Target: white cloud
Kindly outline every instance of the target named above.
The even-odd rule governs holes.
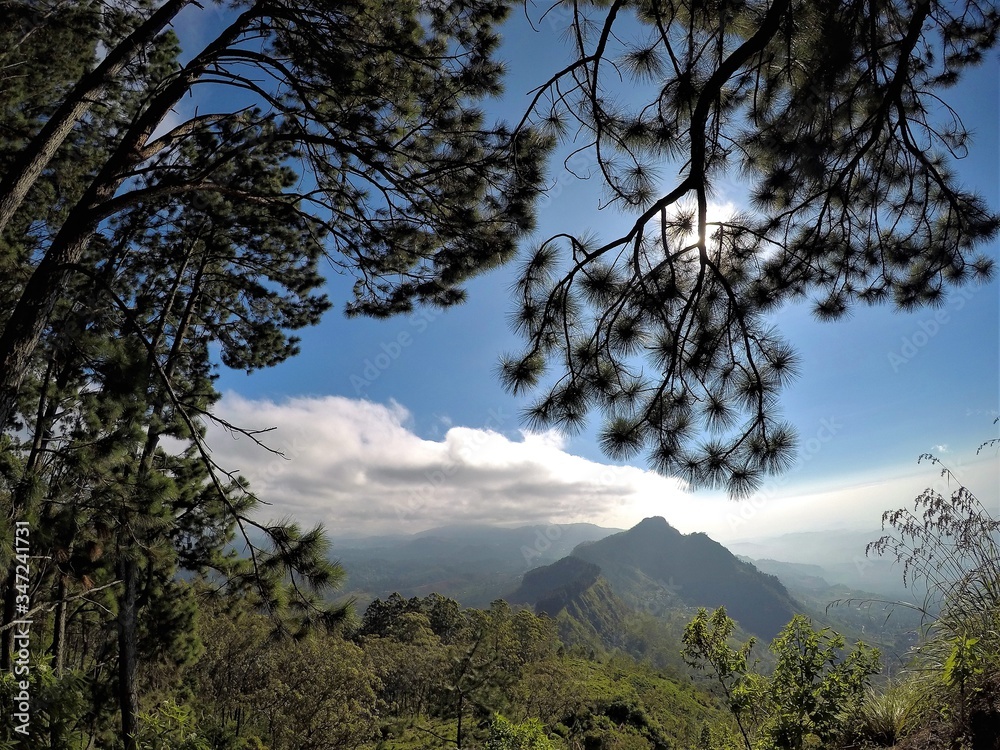
[[[819,479],[791,474],[771,480],[751,500],[735,503],[720,492],[686,492],[681,481],[635,467],[608,465],[570,454],[559,433],[523,433],[515,440],[507,435],[516,429],[515,415],[496,412],[486,415],[480,427],[452,426],[438,439],[423,439],[411,430],[409,412],[399,403],[382,404],[333,396],[292,398],[279,402],[246,399],[230,392],[220,401],[218,415],[243,428],[276,428],[261,438],[288,458],[274,456],[244,437],[235,439],[219,426],[210,426],[208,437],[218,464],[246,475],[259,497],[268,502],[265,517],[291,516],[304,523],[323,522],[332,534],[407,533],[456,522],[509,524],[587,522],[625,529],[652,515],[660,515],[684,533],[703,531],[720,541],[760,539],[795,531],[848,529],[869,531],[879,528],[882,511],[912,504],[913,498],[930,485],[947,494],[955,487],[932,465],[887,467],[865,474]],[[1000,514],[998,457],[990,454],[951,467],[988,508]]]
[[[270,454],[245,437],[235,438],[218,426],[210,427],[208,437],[216,462],[247,477],[258,496],[269,502],[268,516],[291,516],[303,522],[323,522],[334,533],[375,533],[418,530],[453,523],[498,523],[589,522],[625,528],[652,514],[661,514],[680,527],[692,499],[684,492],[682,482],[633,467],[604,465],[567,453],[561,435],[523,433],[517,441],[500,432],[515,427],[513,414],[491,413],[478,428],[451,426],[440,441],[421,438],[408,428],[409,412],[396,402],[385,405],[333,396],[317,398],[298,397],[279,402],[252,400],[230,393],[223,398],[217,412],[225,419],[244,428],[276,428],[261,437],[270,446],[285,453],[286,459]]]

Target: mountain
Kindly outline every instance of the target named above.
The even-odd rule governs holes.
[[[506,598],[511,604],[530,603],[536,606],[539,612],[545,612],[553,616],[565,606],[567,602],[597,582],[601,572],[598,566],[576,557],[568,556],[550,565],[534,569],[524,574],[520,587]]]
[[[822,592],[831,589],[831,583],[824,577],[829,573],[821,566],[802,563],[792,563],[770,559],[754,559],[741,555],[737,555],[738,559],[753,565],[762,572],[775,576],[791,591]]]
[[[457,525],[434,528],[416,534],[334,540],[334,553],[348,575],[344,593],[353,597],[361,609],[376,597],[384,599],[395,591],[406,597],[423,596],[435,592],[455,599],[466,607],[485,607],[517,586],[523,574],[532,568],[554,562],[566,556],[581,543],[597,540],[619,531],[584,523],[504,527],[481,525]]]
[[[845,636],[848,641],[864,640],[870,645],[878,647],[887,663],[905,660],[907,652],[917,641],[923,619],[920,611],[910,605],[919,605],[921,601],[903,590],[904,596],[894,597],[881,593],[852,588],[842,583],[829,583],[826,577],[832,573],[823,566],[763,559],[764,560],[745,559],[763,572],[777,576],[802,607],[802,611],[819,624],[830,627]]]
[[[627,619],[634,613],[615,593],[607,580],[602,577],[599,566],[574,556],[568,556],[550,565],[526,572],[518,589],[504,597],[510,604],[528,604],[533,606],[536,614],[545,614],[556,621],[563,642],[581,644],[599,644],[615,647],[622,645]]]
[[[772,537],[728,542],[727,547],[735,553],[756,560],[773,560],[788,564],[805,564],[820,569],[819,576],[832,583],[841,584],[853,590],[872,592],[895,599],[909,600],[922,598],[922,591],[910,591],[903,585],[900,567],[893,560],[865,555],[868,543],[882,536],[882,531],[831,530],[820,532],[797,532]]]
[[[660,517],[651,517],[644,520],[630,530],[581,545],[574,549],[573,556],[597,565],[614,590],[627,604],[653,612],[678,606],[714,608],[725,605],[728,614],[739,622],[742,628],[769,642],[800,608],[779,580],[738,559],[726,548],[703,533],[682,534]]]
[[[769,642],[800,608],[777,578],[760,572],[752,565],[738,559],[724,547],[704,534],[682,534],[660,517],[646,519],[630,530],[578,545],[569,557],[525,574],[520,587],[509,596],[512,603],[527,603],[554,616],[561,611],[591,616],[590,623],[599,632],[604,622],[617,625],[628,608],[661,616],[694,607],[714,608],[721,605],[746,630]]]

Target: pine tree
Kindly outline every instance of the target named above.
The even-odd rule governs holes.
[[[969,136],[954,111],[938,112],[940,93],[995,47],[1000,20],[996,5],[976,2],[821,2],[814,0],[614,0],[553,7],[549,20],[567,16],[574,61],[541,84],[524,119],[570,139],[575,159],[590,159],[606,188],[607,203],[635,213],[635,221],[620,237],[597,238],[566,231],[537,245],[520,276],[516,325],[526,341],[525,350],[505,359],[500,372],[515,393],[546,380],[548,385],[528,413],[533,424],[573,430],[594,410],[602,415],[601,445],[617,460],[645,452],[652,467],[698,485],[725,487],[735,497],[754,492],[765,475],[785,469],[794,456],[794,431],[780,418],[776,394],[796,371],[796,354],[765,321],[770,311],[806,296],[821,320],[841,318],[855,305],[891,301],[902,310],[940,303],[949,288],[992,276],[993,261],[975,249],[996,235],[999,217],[951,171],[951,164],[969,145]],[[730,217],[710,216],[710,198],[721,177],[738,172],[746,185],[748,212]],[[666,191],[658,191],[672,163],[678,172]]]
[[[319,264],[325,257],[359,276],[351,313],[387,315],[420,302],[456,304],[467,277],[510,256],[520,235],[528,228],[546,142],[528,133],[515,140],[503,125],[488,127],[475,102],[498,91],[500,66],[491,58],[498,40],[493,28],[507,12],[503,3],[314,2],[166,3],[42,3],[13,1],[0,72],[4,130],[0,134],[0,294],[0,421],[3,427],[3,520],[30,519],[46,530],[36,542],[52,561],[36,571],[36,586],[52,590],[54,660],[64,671],[68,657],[94,681],[91,736],[105,736],[111,694],[117,698],[125,748],[137,747],[141,685],[154,662],[190,659],[194,612],[175,579],[181,569],[196,572],[271,613],[277,628],[300,637],[315,624],[334,625],[344,612],[321,601],[343,574],[328,558],[324,530],[260,519],[259,502],[242,479],[215,465],[201,437],[215,401],[213,341],[224,365],[248,371],[277,364],[298,351],[293,331],[315,323],[330,304],[322,294]],[[181,11],[223,21],[214,40],[182,59],[170,22]],[[166,122],[185,96],[208,88],[228,107],[199,110],[178,125]],[[13,585],[3,586],[4,625],[13,621]],[[236,106],[225,88],[250,101]],[[1,651],[9,654],[9,627]]]
[[[126,211],[153,200],[224,195],[263,210],[298,214],[309,227],[303,243],[323,234],[327,254],[359,276],[350,312],[383,315],[405,310],[418,300],[451,305],[463,297],[459,286],[467,277],[512,256],[517,239],[532,225],[531,202],[537,194],[545,142],[526,131],[514,139],[504,125],[488,127],[475,102],[499,92],[501,67],[492,57],[499,39],[493,28],[507,13],[506,4],[490,0],[419,5],[401,0],[360,0],[347,4],[312,1],[257,0],[228,4],[173,0],[160,6],[91,3],[101,33],[92,42],[108,47],[104,58],[48,103],[52,112],[36,132],[28,131],[0,186],[0,231],[9,236],[26,207],[25,196],[52,175],[56,156],[102,112],[93,102],[117,96],[129,102],[111,126],[104,121],[102,157],[80,181],[86,188],[44,228],[44,241],[18,268],[24,282],[10,289],[0,334],[0,424],[9,425],[17,411],[16,400],[48,321],[71,276],[96,270],[82,262],[88,249]],[[281,152],[306,178],[287,177],[276,191],[273,184],[236,186],[218,179],[221,171],[258,152]],[[226,21],[216,37],[181,64],[169,24],[180,10]],[[163,124],[196,88],[218,90],[212,101],[226,101],[225,88],[250,101],[214,112],[203,109],[173,128]],[[240,224],[233,226],[262,232],[266,227]],[[15,4],[31,11],[33,2]]]

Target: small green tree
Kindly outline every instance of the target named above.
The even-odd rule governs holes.
[[[430,706],[436,691],[440,690],[450,663],[448,651],[436,634],[432,632],[426,616],[416,612],[408,612],[401,616],[393,628],[383,636],[374,635],[362,637],[360,643],[380,682],[380,698],[394,715],[419,718]]]
[[[277,648],[268,650],[268,677],[266,691],[258,696],[255,712],[266,731],[262,735],[271,750],[347,750],[373,739],[378,728],[377,679],[367,666],[361,649],[337,635],[318,633],[301,641],[286,640]]]
[[[468,610],[465,614],[467,622],[466,640],[456,648],[445,688],[457,721],[455,745],[457,750],[463,747],[465,713],[470,709],[482,716],[489,716],[495,708],[501,694],[512,685],[519,674],[520,664],[517,658],[518,645],[512,628],[510,607],[504,600],[493,601],[489,610]]]
[[[201,710],[201,732],[213,738],[212,747],[267,747],[273,750],[334,750],[353,748],[372,739],[378,727],[380,680],[362,649],[338,633],[314,631],[297,640],[275,632],[272,619],[255,611],[245,597],[225,597],[223,601],[205,606],[208,614],[199,625],[199,633],[205,644],[205,655],[188,673],[189,685]]]
[[[693,666],[712,669],[725,695],[727,704],[737,723],[747,750],[802,750],[810,739],[828,745],[846,731],[848,719],[863,700],[870,675],[879,672],[879,652],[859,643],[848,655],[844,655],[845,639],[828,629],[815,630],[807,617],[796,615],[769,647],[778,660],[770,677],[757,674],[747,662],[753,639],[735,649],[728,644],[737,624],[720,607],[710,616],[703,608],[686,629],[683,637],[685,659]]]
[[[816,631],[806,616],[796,615],[770,646],[777,658],[776,668],[766,684],[770,718],[767,728],[770,746],[778,750],[799,750],[806,746],[806,737],[815,736],[826,746],[844,732],[846,719],[859,707],[864,698],[869,676],[879,672],[879,652],[860,643],[844,657],[845,638],[826,628]]]
[[[749,655],[756,641],[753,637],[737,649],[730,647],[729,642],[736,628],[736,622],[727,615],[724,607],[719,607],[710,616],[703,607],[685,629],[682,639],[684,646],[682,653],[686,662],[690,665],[700,669],[710,668],[725,694],[726,704],[735,719],[747,749],[752,749],[751,732],[752,724],[747,714],[755,708],[752,667],[748,663]]]

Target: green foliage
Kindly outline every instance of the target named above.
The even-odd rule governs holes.
[[[142,750],[212,750],[212,746],[208,739],[201,735],[197,727],[196,714],[191,708],[179,705],[169,699],[156,706],[154,710],[139,714],[140,731],[138,742]]]
[[[155,724],[183,718],[152,713],[199,655],[196,594],[178,579],[202,579],[239,594],[271,615],[276,629],[303,639],[318,626],[335,627],[345,612],[323,600],[343,576],[330,560],[324,530],[263,519],[245,481],[215,464],[202,437],[216,400],[214,370],[220,365],[249,371],[283,362],[299,350],[295,331],[313,325],[329,307],[318,265],[328,257],[357,274],[351,312],[387,315],[424,301],[444,305],[461,301],[463,281],[511,256],[521,234],[530,228],[547,139],[488,124],[476,102],[497,93],[501,68],[494,58],[506,5],[491,0],[437,3],[424,9],[406,1],[194,3],[190,0],[54,3],[6,2],[0,37],[0,385],[0,497],[3,624],[14,619],[10,521],[29,519],[34,529],[32,590],[55,607],[38,615],[39,627],[50,628],[56,676],[72,662],[92,682],[91,703],[77,723],[100,743],[112,735],[108,713],[117,705],[125,747],[135,750],[142,731],[140,713]],[[213,95],[211,104],[174,123],[180,100],[207,81],[239,92],[237,99]],[[170,28],[183,9],[207,35],[179,39]],[[308,718],[327,725],[339,722],[321,705]],[[8,666],[10,630],[0,643],[0,664]],[[435,623],[446,628],[449,613],[441,611]]]
[[[195,245],[174,240],[198,235],[214,266],[191,263],[183,271],[217,288],[210,295],[220,303],[202,319],[213,331],[225,365],[250,369],[274,364],[296,351],[287,331],[312,323],[328,303],[316,294],[315,259],[322,254],[357,274],[351,313],[385,315],[409,309],[418,301],[446,305],[462,300],[464,280],[511,257],[519,237],[533,225],[532,201],[538,194],[549,139],[524,129],[515,137],[505,125],[488,125],[477,102],[498,93],[502,67],[494,58],[507,4],[493,0],[436,3],[423,9],[404,0],[358,0],[347,4],[246,2],[229,13],[218,13],[223,3],[140,2],[108,11],[104,2],[60,3],[44,14],[27,0],[4,5],[18,22],[7,28],[1,78],[4,114],[18,124],[0,138],[0,157],[8,166],[0,183],[0,225],[5,281],[0,330],[0,423],[6,429],[23,410],[22,400],[45,340],[54,336],[53,314],[83,280],[101,295],[127,289],[118,306],[128,325],[141,328],[163,307],[164,299],[142,299],[143,284],[168,288],[177,278],[169,262]],[[170,122],[178,102],[206,82],[239,92],[239,105]],[[203,41],[178,40],[169,27],[180,11],[199,15],[208,34]],[[150,269],[139,285],[118,285],[116,259]],[[40,71],[45,84],[27,89],[11,70]],[[191,44],[182,62],[178,43]],[[275,260],[287,268],[272,274]],[[232,98],[213,96],[214,106]]]
[[[394,630],[394,634],[383,636],[366,636],[360,641],[371,669],[378,678],[380,685],[379,696],[391,713],[398,716],[419,718],[433,707],[444,682],[450,663],[450,651],[428,627],[426,618],[421,615],[409,614],[403,616],[412,622]]]
[[[457,631],[449,645],[428,627],[429,619],[421,613],[443,607],[439,596],[424,599],[395,597],[371,605],[356,636],[382,683],[380,695],[393,715],[402,719],[384,727],[396,747],[430,747],[434,741],[457,745],[461,718],[462,745],[487,741],[484,729],[498,712],[514,726],[527,726],[536,718],[553,741],[598,748],[627,747],[665,747],[694,741],[703,722],[722,718],[711,696],[621,654],[588,657],[577,648],[558,649],[553,621],[524,609],[513,611],[498,601],[487,610],[465,610],[462,614],[466,626]],[[377,628],[382,635],[360,634]]]
[[[685,658],[693,666],[710,666],[717,678],[724,683],[730,683],[748,672],[748,657],[757,639],[752,638],[737,649],[732,648],[727,644],[736,629],[736,622],[726,615],[725,608],[719,607],[710,616],[704,608],[699,609],[697,615],[686,628],[683,641]]]
[[[76,671],[56,675],[47,659],[34,657],[29,661],[27,675],[8,671],[0,675],[0,697],[7,712],[6,719],[0,727],[0,747],[21,748],[36,748],[35,739],[43,736],[54,750],[74,750],[86,746],[87,734],[80,725],[81,716],[85,716],[92,687],[86,675]],[[29,697],[29,734],[17,733],[16,728],[24,720],[13,715],[16,697],[26,693]]]
[[[879,653],[860,643],[844,658],[843,651],[845,645],[843,637],[828,630],[815,631],[804,616],[796,616],[771,646],[777,657],[776,666],[768,681],[767,696],[773,707],[767,729],[774,747],[783,750],[799,750],[806,746],[807,737],[812,736],[827,745],[845,733],[846,718],[856,711],[864,697],[869,677],[880,670]]]
[[[826,629],[817,632],[805,616],[796,615],[769,647],[776,657],[774,671],[768,676],[755,673],[748,661],[752,640],[734,649],[728,643],[736,625],[720,607],[710,616],[702,608],[684,633],[685,658],[694,666],[710,669],[721,687],[727,704],[737,724],[746,750],[800,750],[817,742],[827,747],[850,732],[850,720],[861,706],[870,676],[880,671],[878,653],[861,644],[844,656],[844,638]]]
[[[880,690],[869,688],[856,716],[852,720],[852,731],[860,740],[886,747],[892,746],[914,731],[918,726],[925,712],[927,700],[926,687],[923,680],[911,678],[906,680],[891,682]]]
[[[581,742],[590,746],[611,747],[621,743],[641,743],[642,747],[684,746],[695,741],[705,720],[718,721],[723,718],[712,697],[694,688],[685,680],[669,677],[621,653],[597,661],[579,656],[565,656],[556,663],[542,663],[526,677],[519,689],[515,716],[536,715],[572,743]]]
[[[968,684],[976,677],[983,674],[985,670],[986,655],[979,646],[980,638],[965,637],[955,639],[943,666],[943,680],[951,687],[958,688],[963,695]]]
[[[537,719],[532,719],[520,724],[514,724],[501,715],[497,714],[490,721],[486,738],[483,744],[484,750],[554,750],[554,746],[545,733],[542,723]]]
[[[273,655],[265,690],[255,708],[258,720],[268,729],[262,736],[266,745],[276,750],[295,750],[304,746],[320,750],[335,750],[354,747],[373,738],[377,725],[378,714],[376,696],[377,682],[366,667],[362,649],[335,636],[326,639],[312,638],[297,642],[288,642]]]
[[[219,595],[200,585],[191,585],[189,594],[198,607],[191,638],[199,647],[197,658],[148,660],[141,663],[136,739],[138,748],[159,749],[282,750],[378,747],[380,743],[411,750],[458,746],[460,731],[462,747],[514,747],[538,750],[579,746],[600,750],[651,750],[692,745],[706,722],[717,723],[724,717],[712,697],[683,680],[671,678],[622,654],[572,655],[559,648],[554,622],[524,609],[513,610],[500,600],[486,610],[464,610],[437,594],[421,599],[389,598],[398,610],[384,621],[380,635],[316,630],[294,639],[239,590]],[[36,699],[33,726],[57,750],[79,750],[91,742],[114,748],[122,739],[113,715],[114,695],[88,673],[65,671],[60,678],[43,662],[32,675],[32,695]],[[98,697],[107,703],[102,715],[92,714],[91,701]],[[365,618],[370,625],[387,603],[381,603]],[[1,688],[9,699],[9,679]]]
[[[684,645],[683,654],[686,662],[697,668],[709,668],[723,691],[727,706],[735,719],[746,744],[747,750],[751,750],[749,721],[756,719],[757,705],[756,698],[759,693],[759,685],[755,682],[748,659],[756,640],[752,638],[737,648],[730,647],[728,643],[736,628],[736,623],[726,615],[725,608],[719,607],[710,616],[704,608],[699,609],[697,614],[685,630],[682,641]]]
[[[206,651],[194,669],[187,671],[192,689],[202,707],[200,723],[207,736],[226,737],[237,747],[249,746],[258,741],[273,750],[294,750],[305,747],[326,750],[354,747],[373,738],[377,730],[379,680],[363,650],[338,634],[313,634],[298,640],[285,637],[274,640],[268,639],[274,628],[268,619],[237,604],[231,612],[216,610],[215,617],[201,627]]]

